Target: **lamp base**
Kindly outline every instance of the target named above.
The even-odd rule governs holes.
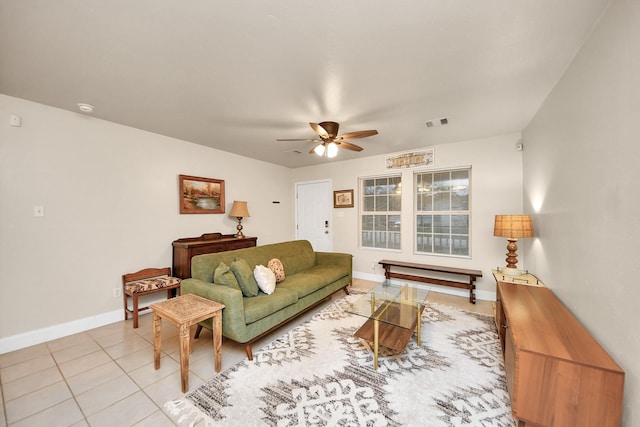
[[[520,270],[516,268],[512,268],[507,267],[499,269],[499,272],[505,275],[512,276],[519,276],[523,274],[523,271]]]
[[[238,223],[237,227],[237,232],[234,236],[234,237],[239,238],[244,238],[244,235],[242,231],[243,227],[241,223],[242,219],[242,217],[237,217]]]

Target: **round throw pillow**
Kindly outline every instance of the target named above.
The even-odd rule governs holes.
[[[276,278],[276,283],[279,283],[285,280],[285,273],[284,268],[282,263],[279,259],[275,258],[269,261],[267,266],[274,274]]]

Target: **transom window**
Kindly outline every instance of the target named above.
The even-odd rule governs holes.
[[[400,249],[401,220],[401,176],[394,176],[367,178],[359,179],[361,200],[360,206],[361,210],[360,214],[361,246],[369,248]]]
[[[470,168],[452,170],[414,173],[415,183],[415,237],[416,253],[470,256]]]

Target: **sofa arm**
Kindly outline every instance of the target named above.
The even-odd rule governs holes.
[[[351,275],[352,269],[352,261],[353,255],[345,253],[329,252],[316,252],[316,261],[318,265],[338,265],[348,267]]]
[[[234,330],[238,328],[244,329],[245,325],[243,298],[242,292],[236,289],[203,281],[198,279],[189,278],[181,281],[181,293],[186,294],[188,293],[197,295],[204,298],[218,302],[225,305],[223,312],[223,330]]]

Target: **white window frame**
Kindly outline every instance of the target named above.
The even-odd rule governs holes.
[[[359,248],[366,249],[401,251],[401,228],[402,206],[402,173],[394,173],[396,174],[381,175],[362,177],[358,178],[359,202]],[[390,179],[398,180],[399,182],[396,188],[396,193],[392,195],[397,197],[397,201],[399,210],[389,210],[390,193],[376,194],[365,194],[365,182],[372,180],[386,180],[388,185]],[[366,210],[369,201],[365,199],[373,197],[373,205],[377,206],[375,197],[387,197],[387,210]],[[373,216],[373,230],[365,229],[364,223],[366,217]],[[381,221],[385,222],[386,226],[385,230],[376,230],[376,216]],[[372,232],[372,238],[365,240],[364,236],[367,231]],[[375,244],[382,241],[384,236],[385,246],[376,246]],[[372,241],[374,245],[368,246],[364,244]],[[393,220],[394,224],[390,225],[390,220]],[[378,240],[376,236],[380,237]]]
[[[413,191],[414,209],[413,215],[414,231],[414,253],[422,255],[427,255],[451,257],[466,258],[471,258],[472,214],[471,210],[472,184],[472,170],[471,166],[464,166],[452,168],[431,170],[414,171],[413,178],[413,183],[414,187]],[[436,210],[435,202],[432,198],[431,210],[421,210],[420,202],[419,198],[423,187],[419,182],[419,178],[427,175],[431,175],[432,179],[437,175],[447,173],[451,174],[456,172],[468,172],[468,177],[466,182],[467,188],[459,191],[467,191],[467,204],[466,209],[460,210],[461,209],[453,210],[451,201],[455,192],[453,188],[447,188],[439,193],[449,194],[449,209],[443,210]],[[453,221],[449,218],[448,225],[449,229],[448,232],[436,232],[435,216],[443,217],[450,216],[467,216],[467,234],[452,232]],[[437,236],[445,236],[449,247],[448,252],[436,251],[436,240]],[[418,217],[432,215],[430,231],[419,230],[419,226],[421,222]],[[429,237],[431,237],[431,251],[425,250],[423,246],[420,241]],[[462,253],[459,248],[456,254],[456,241],[459,245],[465,241],[459,237],[466,237],[466,253]]]

